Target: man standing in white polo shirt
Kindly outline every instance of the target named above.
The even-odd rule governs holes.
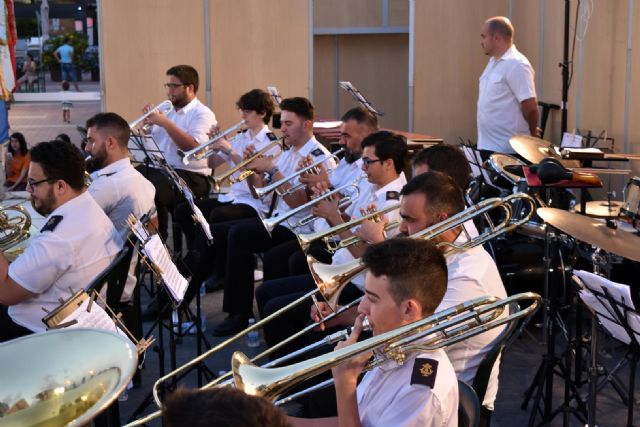
[[[508,141],[513,135],[522,134],[540,136],[540,130],[537,126],[539,117],[534,80],[534,71],[526,57],[518,51],[513,43],[514,29],[510,21],[505,17],[494,17],[487,20],[481,28],[481,46],[485,54],[491,58],[479,80],[479,95],[477,105],[477,121],[478,135],[477,146],[485,159],[493,152],[514,153]]]

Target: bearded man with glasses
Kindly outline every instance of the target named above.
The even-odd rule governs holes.
[[[69,298],[71,294],[85,287],[109,265],[122,247],[122,240],[108,217],[86,190],[84,160],[79,150],[71,143],[58,140],[40,143],[31,150],[32,159],[28,174],[27,187],[33,207],[40,214],[46,217],[46,224],[31,241],[26,250],[10,265],[4,255],[0,253],[0,342],[45,330],[45,325],[41,320],[45,313],[59,306],[59,300]]]

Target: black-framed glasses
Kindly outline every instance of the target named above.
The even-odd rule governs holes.
[[[182,86],[186,86],[184,84],[170,83],[165,83],[164,86],[166,88],[175,89]]]
[[[34,191],[34,188],[40,184],[46,182],[57,180],[57,178],[46,178],[41,180],[35,181],[32,179],[27,179],[26,187],[30,189],[30,191]]]
[[[365,166],[368,167],[372,164],[378,162],[382,162],[385,160],[381,159],[374,159],[362,158],[364,167]]]

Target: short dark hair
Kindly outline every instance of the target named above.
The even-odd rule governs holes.
[[[68,81],[67,80],[63,80],[61,84],[63,90],[66,91],[70,88],[70,85]]]
[[[71,143],[71,140],[68,134],[64,133],[62,133],[58,135],[54,138],[57,140],[63,141]]]
[[[305,120],[309,120],[313,121],[315,117],[315,109],[313,105],[307,98],[301,97],[294,97],[292,98],[287,98],[282,100],[280,104],[280,109],[292,112],[301,118]]]
[[[163,403],[163,419],[168,427],[206,427],[210,426],[229,427],[289,427],[290,425],[284,411],[263,398],[249,395],[240,390],[230,387],[221,387],[203,390],[190,390],[181,388],[169,395]]]
[[[346,122],[350,120],[353,120],[360,124],[367,126],[372,132],[378,131],[378,123],[377,116],[373,113],[366,109],[362,107],[355,107],[345,112],[341,119],[342,122]]]
[[[23,134],[19,132],[14,132],[16,133],[11,134],[10,138],[12,139],[16,139],[18,141],[19,145],[20,154],[25,155],[29,152],[26,140]],[[13,149],[10,143],[8,146],[8,151],[13,155],[17,154],[16,153]]]
[[[379,131],[374,133],[373,133],[364,138],[361,144],[363,148],[370,146],[374,146],[376,155],[382,160],[392,159],[394,164],[395,171],[399,174],[403,171],[405,161],[408,151],[406,138],[402,135],[387,131]]]
[[[275,109],[275,105],[270,94],[263,90],[259,89],[253,89],[240,97],[236,104],[239,109],[255,111],[256,113],[260,114],[264,113],[265,115],[263,119],[264,123],[268,123]]]
[[[389,291],[396,304],[408,299],[416,299],[422,304],[422,315],[428,316],[432,314],[443,299],[447,286],[448,269],[444,256],[433,243],[425,240],[405,238],[394,238],[368,246],[363,256],[364,264],[371,274],[377,277],[384,275],[389,279],[391,285]]]
[[[125,148],[128,147],[128,143],[130,132],[130,128],[126,120],[117,114],[112,112],[108,112],[104,113],[99,113],[88,119],[86,123],[86,128],[94,127],[98,130],[106,129],[109,133],[112,136],[116,139],[121,148]]]
[[[508,40],[512,40],[514,36],[514,28],[509,19],[500,15],[495,17],[489,18],[486,22],[488,25],[489,34],[492,35],[496,33],[500,34],[504,38]]]
[[[424,149],[415,154],[413,161],[413,166],[422,165],[426,165],[430,170],[442,172],[451,177],[459,185],[462,190],[466,190],[471,178],[471,169],[469,163],[464,154],[459,148],[447,144],[441,143]]]
[[[85,162],[79,149],[71,143],[59,140],[39,142],[31,151],[31,161],[39,164],[42,168],[44,174],[47,178],[64,180],[71,188],[78,191],[85,187]]]
[[[462,191],[459,186],[455,183],[451,177],[443,173],[435,171],[430,171],[425,173],[418,175],[409,181],[401,190],[401,195],[408,195],[416,193],[425,195],[426,200],[425,211],[429,213],[435,214],[443,212],[450,216],[454,215],[465,209],[464,197]]]
[[[195,68],[189,65],[177,65],[172,67],[167,70],[166,75],[176,77],[180,82],[186,86],[192,85],[194,89],[194,93],[197,93],[198,88],[199,84],[199,78],[198,73]]]

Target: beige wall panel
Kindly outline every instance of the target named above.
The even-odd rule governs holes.
[[[185,7],[186,2],[176,2],[172,0],[150,0],[142,2],[134,2],[123,0],[102,1],[100,21],[102,38],[104,93],[105,107],[107,111],[114,111],[131,120],[139,116],[143,105],[147,103],[156,103],[166,99],[166,94],[162,85],[165,81],[165,71],[171,66],[184,63],[195,66],[204,82],[204,38],[202,2],[187,2],[191,7]],[[189,23],[178,27],[176,23]]]
[[[404,130],[407,128],[408,76],[407,66],[408,58],[408,35],[368,35],[366,36],[341,36],[339,43],[339,79],[351,81],[370,101],[377,108],[384,112],[386,116],[380,117],[380,125],[383,127]],[[340,89],[338,117],[348,109],[358,105],[349,94]]]
[[[298,0],[275,0],[267,2],[251,0],[216,0],[211,2],[210,17],[211,29],[212,83],[212,108],[216,114],[221,127],[225,128],[237,122],[239,118],[235,103],[241,94],[254,88],[265,88],[269,85],[275,85],[283,97],[300,96],[308,96],[308,47],[307,2]]]
[[[313,19],[315,28],[333,28],[356,27],[372,27],[382,25],[381,0],[313,0]],[[303,0],[297,0],[302,4]]]
[[[325,119],[332,119],[339,118],[341,114],[335,111],[336,101],[336,93],[337,81],[335,77],[335,47],[338,36],[314,36],[314,104],[318,118]]]
[[[389,13],[388,11],[389,19],[389,26],[409,26],[409,0],[389,0]]]
[[[478,80],[487,61],[479,46],[479,34],[482,23],[490,16],[508,14],[508,0],[487,0],[470,2],[465,0],[425,0],[416,2],[416,25],[414,131],[444,138],[446,142],[457,143],[459,137],[476,141],[476,105],[478,90]]]

